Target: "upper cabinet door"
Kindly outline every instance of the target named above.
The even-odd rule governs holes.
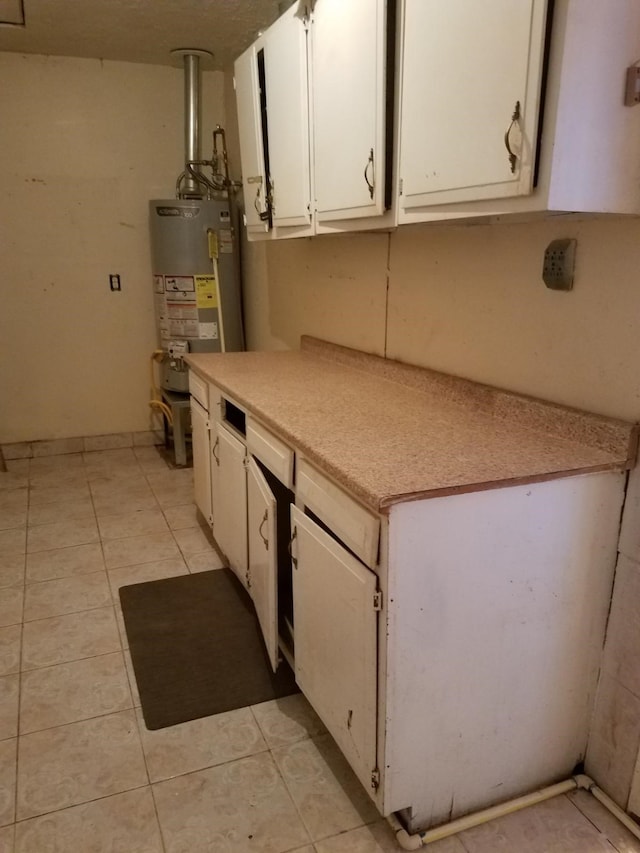
[[[263,46],[259,40],[237,59],[234,66],[234,80],[236,95],[245,210],[245,220],[248,233],[259,233],[269,231],[268,190],[263,139],[262,117],[258,63],[258,58]]]
[[[400,210],[470,200],[509,197],[531,193],[534,170],[545,38],[546,0],[404,0],[401,116],[400,121]]]
[[[270,177],[273,209],[272,216],[274,228],[307,225],[311,222],[308,80],[307,71],[307,30],[303,14],[296,3],[270,27],[264,37],[264,58]]]
[[[274,673],[278,665],[277,542],[276,535],[276,500],[258,466],[253,458],[249,458],[247,473],[249,572],[251,593],[271,665]]]
[[[311,71],[314,178],[315,203],[318,221],[342,220],[383,214],[385,207],[385,111],[386,0],[316,0],[312,17]]]

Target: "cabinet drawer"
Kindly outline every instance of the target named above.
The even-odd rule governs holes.
[[[289,489],[293,489],[293,475],[294,453],[289,447],[254,420],[247,418],[246,434],[247,446],[249,453],[254,455],[258,459]]]
[[[363,507],[340,488],[334,484],[303,460],[299,464],[296,482],[297,502],[306,506],[355,554],[367,565],[375,566],[377,562],[380,520]]]
[[[218,387],[210,383],[209,383],[208,388],[209,410],[211,423],[217,422],[221,422],[221,393]]]
[[[209,410],[209,395],[207,383],[191,370],[189,372],[189,389],[190,393],[201,405],[208,413]]]

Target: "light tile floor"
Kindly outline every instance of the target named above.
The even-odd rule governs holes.
[[[198,524],[192,500],[192,471],[171,469],[154,448],[127,448],[12,461],[0,478],[0,853],[381,853],[397,850],[392,834],[379,817],[315,714],[300,695],[151,732],[144,728],[116,591],[120,585],[221,567],[220,560]],[[428,847],[438,853],[640,853],[640,844],[585,792],[575,792]]]

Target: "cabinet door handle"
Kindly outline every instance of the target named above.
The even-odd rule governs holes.
[[[373,200],[375,187],[374,156],[373,148],[371,147],[368,160],[364,170],[364,178],[368,188],[371,200],[372,198]],[[371,173],[372,181],[369,180],[368,173],[371,166]]]
[[[258,532],[264,544],[266,550],[268,551],[269,547],[269,542],[267,538],[263,535],[262,529],[264,525],[268,520],[268,510],[265,510],[264,515],[261,522],[259,527]]]
[[[288,544],[288,553],[291,559],[293,566],[297,569],[298,562],[297,558],[293,556],[293,543],[297,536],[297,530],[294,526],[291,538]]]
[[[212,449],[212,454],[215,460],[218,467],[220,466],[220,462],[219,457],[216,453],[216,449],[219,445],[219,437],[216,437],[216,439]]]
[[[509,126],[504,136],[504,143],[508,153],[508,157],[512,174],[515,173],[518,158],[512,149],[510,136],[513,129],[519,121],[521,117],[521,108],[520,101],[517,101],[514,108]]]

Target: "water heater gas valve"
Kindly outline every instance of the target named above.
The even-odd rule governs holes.
[[[167,348],[170,357],[178,359],[182,359],[183,356],[189,352],[189,346],[188,341],[169,341]]]

